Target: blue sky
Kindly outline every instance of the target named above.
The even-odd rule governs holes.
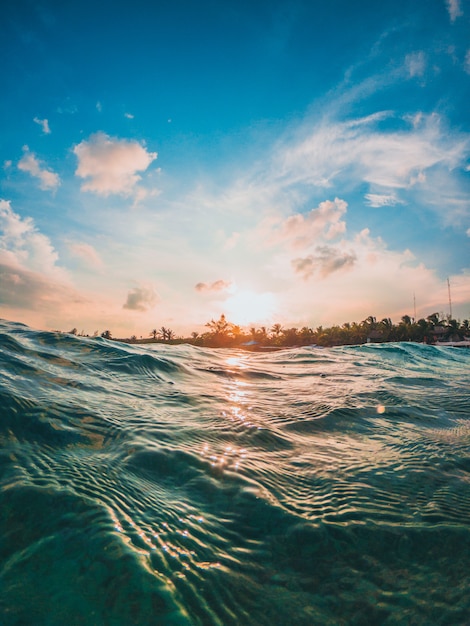
[[[145,335],[164,324],[181,333],[202,329],[206,321],[224,312],[231,321],[244,325],[317,326],[375,317],[414,315],[414,297],[417,317],[449,312],[447,283],[450,279],[454,318],[470,318],[470,113],[470,1],[466,0],[351,2],[347,0],[274,2],[41,2],[20,0],[0,8],[2,97],[0,101],[0,316],[39,327]]]

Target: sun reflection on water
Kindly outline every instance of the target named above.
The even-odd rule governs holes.
[[[228,357],[225,361],[228,366],[233,367],[237,367],[240,369],[247,369],[247,365],[244,358],[241,356],[235,356],[233,357]]]
[[[242,448],[238,449],[234,446],[228,445],[220,452],[218,454],[211,451],[209,446],[206,442],[200,452],[200,456],[206,458],[210,461],[211,467],[221,469],[233,470],[238,471],[240,468],[241,463],[247,456],[247,452],[246,448]]]

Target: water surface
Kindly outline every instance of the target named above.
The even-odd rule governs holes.
[[[307,347],[266,354],[162,345],[131,346],[116,342],[35,331],[18,323],[0,322],[0,622],[1,626],[127,625],[392,625],[469,624],[470,612],[470,350],[407,344],[368,345],[325,349]]]

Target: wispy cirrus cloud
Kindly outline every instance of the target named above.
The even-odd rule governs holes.
[[[132,209],[136,209],[143,202],[148,198],[154,197],[158,196],[161,192],[160,190],[155,188],[151,189],[146,188],[141,186],[135,186],[133,194],[133,201],[131,207]]]
[[[403,202],[397,198],[395,194],[378,194],[370,193],[365,195],[368,205],[374,208],[389,206],[394,206]]]
[[[271,188],[271,197],[283,198],[285,208],[291,211],[323,192],[324,186],[321,181],[328,180],[331,190],[341,189],[356,192],[365,186],[369,187],[370,202],[379,203],[379,195],[387,197],[389,201],[400,192],[400,201],[412,206],[421,201],[426,211],[432,211],[446,224],[461,225],[465,215],[470,213],[468,204],[461,199],[469,194],[466,182],[457,172],[466,168],[470,154],[470,135],[456,129],[450,129],[442,118],[436,114],[427,115],[423,113],[397,118],[389,111],[365,117],[343,121],[327,118],[318,123],[307,120],[276,146],[275,155],[262,172],[257,172],[252,197],[256,196],[256,185],[266,196],[265,188]],[[441,210],[445,201],[446,211]]]
[[[87,243],[81,242],[72,242],[67,246],[72,255],[80,259],[80,261],[90,268],[101,271],[104,267],[104,264],[100,256],[94,247]]]
[[[391,189],[407,188],[419,173],[436,166],[452,169],[462,163],[470,152],[470,137],[463,134],[450,135],[436,114],[421,117],[419,123],[405,130],[394,130],[392,124],[390,130],[383,130],[380,125],[385,122],[393,123],[393,115],[386,112],[362,118],[344,121],[325,120],[309,129],[307,124],[303,129],[303,137],[284,146],[274,163],[286,184],[305,183],[316,185],[319,179],[341,180],[346,177]]]
[[[142,179],[138,172],[144,172],[157,157],[157,153],[148,151],[139,141],[114,138],[109,136],[102,132],[98,132],[74,147],[74,152],[78,160],[78,164],[75,174],[86,181],[81,186],[82,191],[90,191],[99,195],[108,196],[113,194],[129,196],[135,192],[137,183]]]
[[[241,233],[240,221],[245,218],[265,218],[270,238],[274,233],[269,220],[278,220],[276,237],[280,240],[287,235],[286,231],[298,225],[298,244],[303,245],[310,234],[315,237],[318,233],[314,225],[321,225],[304,209],[326,195],[324,190],[330,190],[330,198],[339,193],[367,195],[369,206],[391,206],[402,203],[412,207],[423,201],[425,211],[432,211],[446,224],[460,224],[466,208],[460,199],[466,195],[466,183],[457,173],[466,167],[470,153],[470,134],[449,127],[445,120],[437,114],[428,114],[418,111],[397,116],[393,111],[382,111],[363,117],[339,119],[340,110],[334,109],[335,118],[329,114],[319,119],[311,116],[290,126],[253,165],[251,169],[222,190],[205,189],[201,184],[185,200],[189,205],[203,207],[213,215],[237,215],[239,221],[232,226],[233,232]],[[329,230],[332,237],[344,233],[344,220],[340,220]],[[297,213],[281,229],[279,219],[284,219]],[[441,211],[445,199],[447,210]],[[450,193],[455,199],[449,202]]]
[[[464,64],[464,68],[466,72],[466,73],[470,74],[470,49],[469,49],[466,54]]]
[[[424,51],[420,51],[414,52],[406,56],[405,60],[405,64],[410,78],[418,77],[422,77],[424,75],[426,68],[426,57]]]
[[[18,167],[21,171],[26,172],[40,181],[39,187],[43,190],[56,190],[60,184],[60,179],[58,174],[42,165],[42,162],[38,159],[34,153],[30,152],[28,146],[24,146],[24,155],[18,163]]]

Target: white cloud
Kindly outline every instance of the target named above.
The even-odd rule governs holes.
[[[0,290],[0,305],[16,311],[30,311],[34,313],[47,311],[55,315],[56,323],[65,302],[73,303],[74,309],[79,304],[85,304],[85,299],[72,290],[66,283],[51,280],[39,272],[34,271],[12,265],[3,261],[0,253],[0,282],[2,286]]]
[[[9,201],[0,200],[0,305],[3,316],[43,328],[58,328],[64,330],[77,326],[91,332],[97,328],[114,328],[119,324],[124,325],[128,323],[128,312],[124,312],[118,286],[113,281],[114,275],[105,276],[107,290],[102,289],[102,278],[87,280],[85,291],[78,291],[71,282],[68,272],[59,265],[59,256],[48,237],[40,233],[30,217],[23,218],[13,211]],[[130,291],[126,308],[144,311],[157,300],[154,290],[142,288]],[[77,255],[96,270],[101,270],[102,261],[94,248],[88,244],[74,242],[69,248],[71,253]],[[94,293],[87,288],[93,284]]]
[[[44,134],[50,134],[51,132],[47,118],[42,120],[36,117],[32,120],[43,128],[42,129],[42,130]]]
[[[376,208],[378,207],[391,206],[401,203],[401,201],[397,198],[395,194],[374,194],[366,194],[365,197],[369,206]]]
[[[444,127],[438,115],[421,116],[419,124],[406,130],[381,130],[378,123],[392,116],[386,113],[365,118],[340,122],[325,120],[320,124],[309,128],[307,124],[299,130],[298,140],[292,140],[279,147],[272,166],[279,183],[285,185],[309,185],[316,186],[318,181],[326,178],[335,182],[349,180],[364,182],[386,189],[408,188],[419,175],[429,168],[439,167],[449,171],[460,165],[467,157],[470,151],[470,137],[464,134],[451,133]]]
[[[333,246],[320,246],[307,255],[292,260],[284,253],[277,258],[276,264],[272,264],[274,285],[282,288],[283,294],[278,322],[288,324],[316,326],[355,320],[359,321],[371,314],[379,318],[389,316],[395,320],[406,314],[413,313],[413,293],[416,294],[417,311],[418,317],[429,315],[433,310],[446,310],[447,297],[445,281],[440,279],[433,270],[420,263],[409,250],[400,251],[390,250],[381,238],[372,238],[367,228],[352,239]],[[450,277],[453,288],[453,301],[459,316],[466,316],[470,294],[470,281],[466,272]]]
[[[295,272],[299,274],[305,279],[311,277],[317,270],[322,278],[325,278],[331,274],[340,270],[351,268],[356,261],[356,256],[354,252],[344,252],[329,246],[318,246],[315,250],[315,254],[311,254],[306,257],[294,259],[291,262]]]
[[[317,270],[322,278],[325,278],[331,274],[340,270],[344,270],[352,268],[357,258],[355,252],[343,252],[331,246],[317,246],[315,249],[315,254],[310,254],[303,258],[293,259],[291,262],[295,272],[300,275],[305,279],[310,278]]]
[[[413,127],[416,128],[420,127],[423,122],[425,121],[425,117],[423,113],[419,110],[418,112],[411,115],[406,115],[402,118],[406,121],[412,124]]]
[[[78,159],[78,166],[76,170],[76,175],[87,180],[81,187],[83,191],[90,191],[100,195],[107,196],[111,194],[130,195],[135,191],[135,186],[141,179],[137,172],[146,170],[153,160],[157,159],[157,153],[148,152],[139,142],[130,140],[122,140],[110,137],[102,132],[98,132],[74,147],[74,152]]]
[[[81,242],[75,242],[73,243],[69,243],[69,249],[72,255],[79,258],[83,262],[88,266],[97,270],[103,270],[104,264],[101,258],[97,252],[94,247],[89,244]]]
[[[153,189],[148,189],[140,186],[136,186],[133,193],[134,199],[132,205],[132,209],[137,208],[145,199],[158,196],[161,192],[160,190],[155,188]]]
[[[39,161],[34,153],[30,152],[28,147],[24,146],[24,154],[17,167],[22,171],[29,173],[32,176],[39,179],[40,183],[40,188],[44,191],[49,189],[56,190],[60,184],[60,179],[58,174],[42,166],[40,161]]]
[[[322,202],[314,209],[305,214],[296,213],[281,222],[268,224],[268,242],[286,244],[295,249],[305,248],[312,244],[319,238],[331,240],[344,233],[346,229],[346,223],[341,219],[347,210],[347,202],[336,197],[334,201],[328,200]]]
[[[197,283],[195,286],[195,290],[199,292],[217,292],[226,291],[230,288],[232,284],[231,282],[220,279],[210,284],[202,282]]]
[[[99,101],[97,101],[96,106],[97,111],[101,113],[102,111],[102,103]]]
[[[448,10],[451,22],[454,22],[457,18],[458,17],[463,15],[463,11],[461,10],[460,1],[461,0],[446,0],[447,10]]]
[[[134,119],[135,116],[132,114],[127,112],[123,115],[128,119]]]
[[[15,266],[63,279],[65,275],[61,269],[57,267],[58,254],[54,249],[49,239],[38,231],[30,217],[22,218],[12,210],[9,201],[0,200],[0,260]]]
[[[44,327],[48,314],[56,321],[67,308],[77,312],[77,307],[88,304],[86,299],[71,287],[67,273],[57,265],[58,255],[48,238],[37,230],[32,219],[28,217],[22,218],[12,210],[9,201],[0,200],[0,305],[15,319],[20,319],[23,311],[28,311],[28,319],[31,323],[35,320]]]
[[[122,308],[126,309],[144,312],[154,307],[158,300],[157,295],[153,288],[143,287],[138,287],[128,291],[127,299]]]

